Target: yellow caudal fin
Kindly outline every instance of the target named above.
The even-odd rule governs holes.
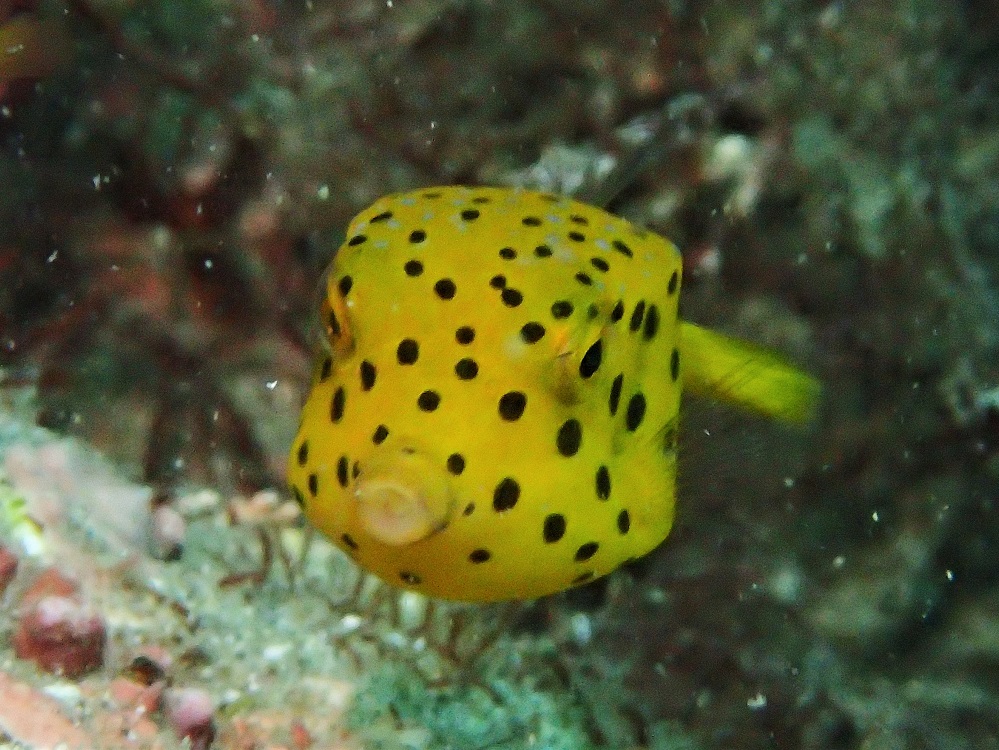
[[[740,407],[772,418],[804,425],[815,415],[821,392],[820,383],[813,377],[789,364],[778,355],[750,343],[715,332],[685,321],[680,321],[681,378],[684,389],[694,394],[732,403]]]

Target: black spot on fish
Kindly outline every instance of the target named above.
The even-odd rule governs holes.
[[[582,427],[579,421],[574,418],[570,418],[563,423],[558,432],[556,439],[557,448],[560,454],[566,457],[574,456],[578,451],[580,447],[582,438]]]
[[[543,538],[546,543],[553,543],[558,541],[564,536],[566,529],[566,520],[564,516],[560,514],[550,514],[545,519],[543,526]]]
[[[527,399],[524,393],[517,391],[512,391],[503,395],[499,401],[499,413],[502,418],[507,421],[514,421],[519,419],[523,414],[526,407]]]
[[[493,504],[494,509],[498,512],[502,512],[512,509],[518,501],[520,496],[520,486],[513,478],[507,477],[502,480],[496,487],[494,491]]]

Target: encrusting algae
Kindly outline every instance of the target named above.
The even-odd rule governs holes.
[[[805,423],[819,398],[819,383],[766,351],[678,319],[682,256],[671,242],[600,209],[567,198],[520,189],[439,187],[384,197],[354,219],[329,271],[322,315],[329,345],[320,362],[291,454],[288,480],[307,517],[355,560],[390,583],[437,597],[474,602],[534,598],[593,580],[652,550],[668,535],[673,519],[681,386],[788,422]]]

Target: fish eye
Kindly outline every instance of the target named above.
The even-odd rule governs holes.
[[[327,284],[331,269],[331,264],[321,275],[319,281],[315,284],[312,295],[313,302],[311,307],[316,317],[312,318],[308,332],[308,337],[311,343],[327,355],[332,354],[332,346],[331,342],[334,336],[339,336],[341,332],[340,323],[333,310],[328,298]]]
[[[585,379],[592,377],[600,366],[602,358],[602,339],[598,338],[586,351],[580,362],[579,369],[580,375]]]
[[[310,326],[309,338],[317,348],[328,356],[346,356],[354,348],[348,312],[344,298],[350,287],[350,276],[344,276],[336,288],[339,294],[330,287],[331,280],[334,270],[332,262],[324,272],[316,286],[313,295],[313,308],[316,316]]]
[[[327,299],[321,299],[318,306],[313,308],[317,311],[317,316],[309,327],[309,339],[319,350],[328,355],[332,354],[332,347],[331,340],[333,333],[331,322],[335,318]]]

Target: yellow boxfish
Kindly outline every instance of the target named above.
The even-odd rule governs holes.
[[[321,312],[329,346],[319,361],[290,457],[289,483],[307,518],[361,565],[390,583],[437,597],[474,602],[534,598],[590,581],[651,550],[666,538],[673,521],[681,387],[728,400],[775,418],[804,423],[820,395],[817,381],[763,350],[677,319],[682,257],[671,242],[600,209],[566,198],[522,189],[453,187],[431,188],[384,197],[356,217],[330,267]]]

